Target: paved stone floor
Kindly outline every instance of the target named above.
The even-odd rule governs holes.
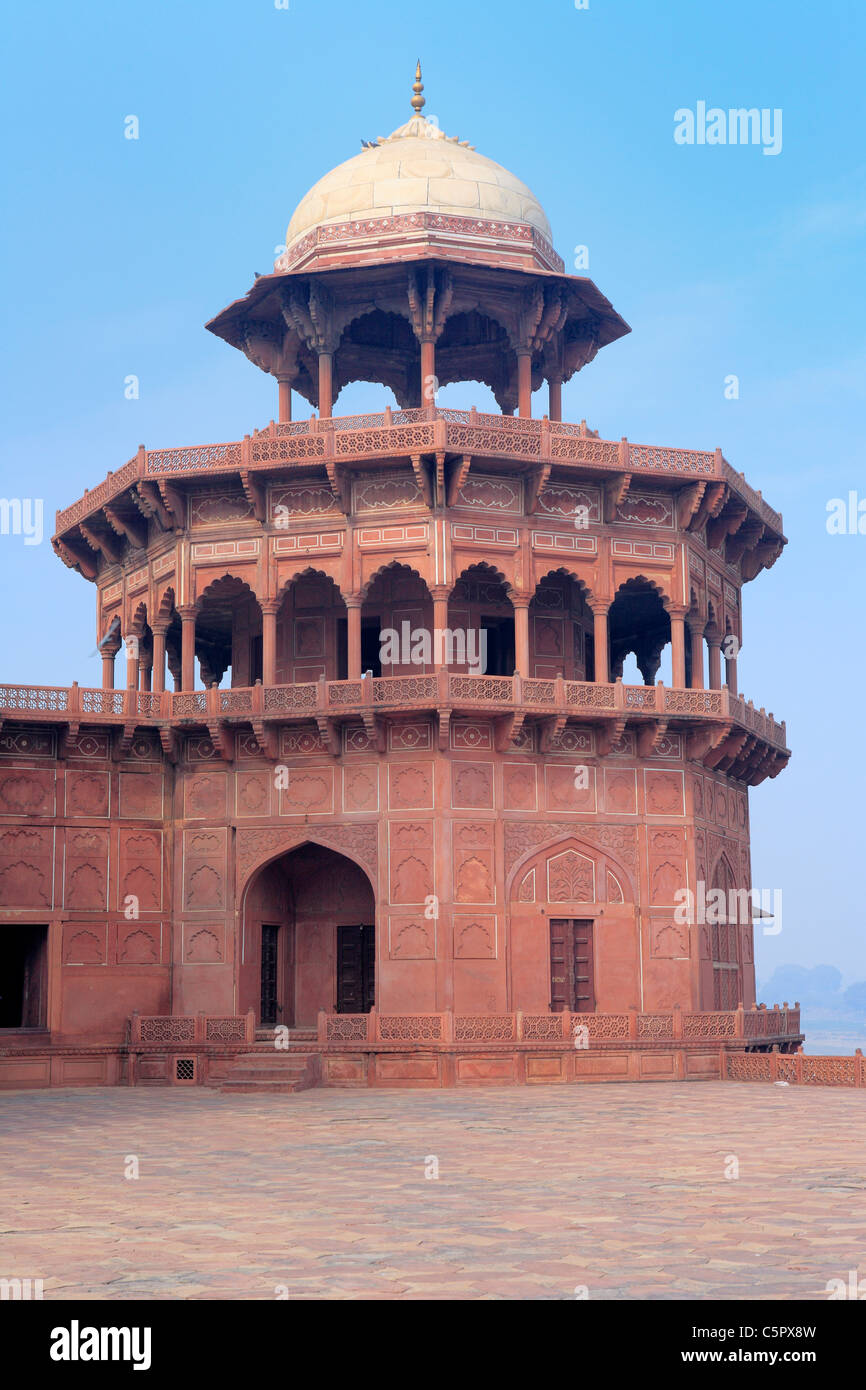
[[[281,1292],[292,1298],[572,1299],[583,1285],[590,1299],[827,1298],[826,1281],[866,1271],[866,1092],[703,1082],[431,1091],[312,1091],[278,1098],[177,1088],[35,1091],[0,1094],[0,1276],[44,1279],[45,1298],[273,1299]],[[123,1177],[130,1154],[138,1158],[138,1180]]]

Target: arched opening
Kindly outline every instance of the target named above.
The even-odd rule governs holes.
[[[670,618],[665,609],[657,587],[640,575],[625,581],[618,589],[608,615],[611,679],[617,679],[623,675],[625,659],[629,653],[633,654],[644,684],[655,684],[664,649],[671,639]]]
[[[290,850],[257,871],[245,893],[239,996],[240,1011],[255,1010],[258,1027],[315,1027],[318,1012],[367,1013],[375,1004],[375,904],[372,884],[362,869],[352,860],[327,847],[310,841]]]
[[[436,345],[436,377],[443,386],[479,379],[489,387],[498,408],[502,413],[511,414],[517,408],[518,398],[517,375],[517,359],[505,328],[498,320],[477,308],[448,316]],[[450,396],[447,402],[437,398],[437,404],[454,404]],[[474,395],[469,404],[479,405]]]
[[[353,319],[344,330],[335,356],[334,371],[335,398],[350,383],[376,383],[390,388],[400,409],[421,406],[420,346],[406,316],[375,308]],[[351,413],[343,401],[343,413]],[[377,406],[377,410],[382,410],[384,403]]]
[[[361,611],[361,672],[371,671],[374,676],[422,675],[433,670],[433,602],[426,583],[416,571],[404,564],[393,562],[377,572],[368,585]]]
[[[250,686],[263,678],[262,615],[257,599],[247,583],[228,574],[208,585],[199,600],[195,628],[195,654],[198,659],[201,681],[206,688],[212,685]]]
[[[127,685],[142,691],[150,691],[152,687],[152,679],[154,656],[153,632],[148,620],[147,605],[142,601],[135,610],[126,639],[127,667]]]
[[[172,678],[174,690],[180,691],[182,683],[182,623],[176,608],[174,588],[168,587],[161,598],[154,621],[158,633],[164,633],[164,661]],[[160,667],[161,655],[158,642],[154,654],[154,689],[165,688],[165,669]]]
[[[332,578],[323,572],[310,568],[293,578],[285,587],[276,619],[276,684],[312,682],[324,676],[328,679],[346,679],[348,674],[347,609],[341,593]]]
[[[739,940],[741,921],[748,920],[749,910],[741,901],[741,895],[735,891],[735,875],[726,857],[722,855],[717,862],[713,876],[712,887],[707,896],[706,914],[710,932],[710,944],[713,974],[713,1009],[724,1011],[735,1010],[743,998],[742,977]]]
[[[614,1012],[637,1003],[634,983],[639,973],[633,882],[627,869],[604,849],[586,842],[577,833],[561,837],[516,861],[507,889],[511,907],[512,949],[525,950],[533,962],[532,974],[524,972],[525,993],[519,1007],[546,1007],[552,1012]],[[551,784],[567,805],[569,768],[563,767],[560,782]],[[623,968],[628,962],[634,974]]]
[[[450,669],[458,672],[477,671],[479,664],[485,675],[512,676],[515,671],[515,627],[514,610],[504,576],[484,562],[468,566],[460,575],[450,595],[448,609],[448,627],[450,631],[465,634],[466,662],[452,661]],[[467,659],[474,654],[480,656],[480,663]]]
[[[594,681],[594,619],[586,598],[587,590],[585,585],[563,568],[550,572],[539,580],[529,607],[530,675],[537,678],[550,678],[558,676],[573,680]]]

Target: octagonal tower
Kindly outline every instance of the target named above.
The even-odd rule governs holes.
[[[49,920],[31,972],[43,993],[30,1012],[54,1043],[117,1045],[116,1075],[177,1080],[178,1052],[188,1051],[193,1079],[255,1085],[275,1027],[288,1029],[287,1058],[301,1051],[308,1078],[351,1084],[719,1075],[719,1050],[799,1042],[797,1010],[755,1008],[747,791],[786,765],[785,727],[736,692],[744,584],[775,562],[785,542],[781,518],[716,451],[637,445],[561,420],[561,384],[630,329],[590,280],[565,274],[540,203],[519,179],[425,119],[419,67],[409,121],[321,179],[296,208],[277,265],[207,326],[277,380],[278,420],[238,441],[139,452],[56,518],[56,553],[95,586],[104,686],[53,692],[4,687],[0,805],[26,822],[51,864],[57,909],[18,900],[35,890],[17,868],[0,872],[0,908]],[[341,388],[355,379],[389,386],[400,407],[349,418],[332,413]],[[439,408],[438,388],[461,379],[488,383],[502,414]],[[9,810],[50,765],[66,799]],[[532,419],[532,393],[547,382],[548,414]],[[293,392],[316,408],[311,419],[292,420]],[[115,688],[115,654],[126,644],[125,684]],[[672,684],[656,680],[669,645]],[[642,683],[621,679],[633,653]],[[11,856],[18,843],[0,831],[0,851]],[[727,910],[704,911],[713,892]]]

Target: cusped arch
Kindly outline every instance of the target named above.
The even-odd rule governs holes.
[[[235,574],[230,571],[226,571],[220,576],[211,580],[201,592],[196,595],[195,603],[196,609],[200,613],[205,600],[210,599],[218,602],[222,599],[236,599],[242,595],[248,595],[260,604],[260,598],[247,579]]]
[[[390,571],[395,573],[403,571],[421,581],[429,596],[430,592],[428,582],[424,575],[414,566],[404,561],[394,559],[383,563],[371,574],[361,590],[361,596],[363,600],[367,599],[371,590],[376,582]]]
[[[484,560],[477,560],[466,565],[455,575],[454,586],[468,576],[476,575],[480,572],[481,577],[500,583],[504,586],[509,599],[513,597],[514,585],[504,572],[488,561]]]
[[[596,596],[588,583],[584,574],[578,572],[577,568],[570,565],[566,562],[550,568],[537,576],[533,593],[533,598],[538,588],[551,578],[566,578],[572,580],[580,589],[585,602],[589,605],[595,600]]]
[[[170,621],[176,609],[176,603],[175,592],[173,586],[169,585],[161,593],[156,603],[156,620],[163,621]]]
[[[643,584],[653,591],[661,601],[666,611],[674,600],[673,596],[667,593],[662,584],[656,579],[642,573],[628,576],[619,584],[614,593],[612,603],[621,596],[628,596],[632,594],[641,592],[639,585]]]
[[[576,828],[574,833],[563,835],[561,830],[552,833],[550,839],[525,851],[516,861],[506,878],[506,902],[519,903],[521,886],[528,875],[534,871],[536,878],[536,901],[548,902],[546,883],[546,869],[548,861],[571,851],[587,859],[591,859],[596,868],[595,897],[591,899],[574,898],[567,901],[621,902],[630,905],[637,902],[633,874],[618,857],[605,846],[599,846],[580,836]],[[613,874],[622,896],[609,897],[607,874]],[[540,898],[537,893],[538,880],[545,881],[545,892]]]
[[[336,588],[338,593],[343,597],[337,578],[325,569],[316,567],[311,564],[293,571],[290,576],[281,581],[277,597],[280,601],[284,598],[294,584],[299,580],[309,578],[323,578],[329,581]]]
[[[145,634],[148,625],[148,610],[146,601],[142,600],[138,604],[134,610],[126,634],[142,638]]]

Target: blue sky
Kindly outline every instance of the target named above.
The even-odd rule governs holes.
[[[722,450],[784,516],[789,545],[773,570],[746,587],[740,691],[787,721],[792,765],[751,796],[754,883],[784,890],[784,931],[756,943],[759,977],[788,962],[837,964],[847,981],[866,978],[861,880],[864,771],[860,722],[844,712],[864,691],[863,612],[866,536],[826,534],[827,501],[866,489],[863,449],[866,204],[865,84],[866,10],[843,0],[815,4],[745,0],[702,6],[691,0],[595,0],[579,12],[571,0],[423,6],[292,0],[287,11],[266,0],[63,4],[51,0],[9,12],[2,124],[8,190],[2,237],[4,290],[2,496],[42,496],[50,535],[54,512],[127,460],[137,448],[238,438],[276,413],[273,384],[201,325],[270,267],[295,204],[322,173],[406,120],[415,59],[422,56],[428,115],[522,177],[542,201],[568,266],[576,244],[589,247],[589,274],[633,328],[565,388],[563,413],[615,438]],[[98,684],[93,589],[62,566],[49,547],[0,536],[2,680]],[[707,106],[781,108],[784,144],[775,158],[752,146],[678,146],[673,139],[675,110]],[[382,392],[358,385],[339,397],[338,414],[381,405]],[[487,403],[484,393],[468,386],[449,394],[454,403]],[[140,140],[122,138],[128,114],[140,117]],[[140,378],[140,400],[123,398],[127,375]],[[725,400],[724,378],[738,375],[740,399]]]

